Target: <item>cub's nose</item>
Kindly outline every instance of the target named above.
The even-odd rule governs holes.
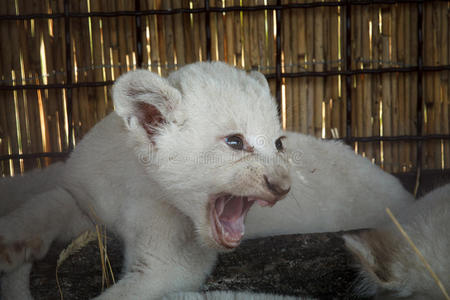
[[[287,194],[290,190],[290,183],[288,179],[286,178],[281,178],[277,180],[271,179],[270,179],[265,175],[263,175],[267,188],[276,196],[281,197]]]

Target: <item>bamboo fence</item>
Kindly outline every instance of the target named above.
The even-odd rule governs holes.
[[[70,151],[87,131],[113,109],[109,86],[121,74],[138,66],[137,40],[142,42],[142,67],[164,76],[183,65],[197,61],[212,60],[221,60],[248,70],[256,69],[269,76],[269,83],[274,95],[277,84],[277,31],[281,32],[281,72],[289,73],[342,71],[346,69],[347,42],[350,38],[350,66],[352,70],[371,70],[381,68],[405,68],[418,66],[418,29],[423,26],[423,66],[448,66],[450,56],[449,1],[424,1],[423,6],[423,24],[418,24],[418,8],[416,3],[351,5],[350,36],[346,37],[346,6],[289,7],[281,9],[281,22],[277,22],[277,10],[271,9],[196,12],[113,16],[88,16],[44,18],[1,18],[5,16],[64,13],[64,0],[0,0],[0,153],[0,175],[9,176],[51,163],[55,158],[42,156],[28,158],[26,154]],[[351,76],[351,85],[346,85],[345,75],[281,77],[281,118],[284,128],[324,138],[345,138],[347,133],[347,95],[351,96],[351,136],[358,137],[415,136],[419,134],[450,134],[449,111],[450,81],[449,70],[423,72],[423,119],[421,132],[418,132],[418,72],[359,73]],[[416,169],[417,140],[356,142],[352,143],[354,150],[390,172],[408,172]],[[205,9],[205,0],[145,0],[137,1],[115,0],[69,0],[71,13],[131,11],[139,10]],[[450,140],[432,139],[423,142],[422,169],[450,169]],[[208,2],[211,9],[241,6],[282,5],[322,2],[318,0],[299,1],[285,0],[224,0]],[[68,88],[1,88],[25,85],[66,84],[71,82],[77,86],[70,89],[72,101],[68,101]],[[70,24],[70,58],[66,57],[66,19]],[[67,60],[72,64],[70,82],[67,77]],[[26,156],[19,159],[7,159],[16,154]],[[136,17],[141,21],[141,31],[137,30]],[[91,82],[104,83],[90,87]]]

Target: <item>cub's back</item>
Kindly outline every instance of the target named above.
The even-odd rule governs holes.
[[[23,175],[18,175],[13,177],[0,179],[0,216],[7,214],[35,195],[49,190],[55,187],[58,183],[64,164],[65,163],[59,162],[51,165],[43,169],[38,169],[28,172]]]

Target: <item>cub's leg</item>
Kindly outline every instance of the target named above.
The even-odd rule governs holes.
[[[182,291],[197,291],[211,271],[214,266],[217,256],[216,250],[200,246],[195,236],[195,230],[186,216],[157,209],[158,204],[154,203],[153,215],[148,215],[144,210],[127,212],[135,218],[127,218],[118,231],[124,243],[124,260],[123,277],[117,283],[95,299],[99,300],[144,299],[160,299],[169,292]]]
[[[75,201],[68,192],[61,188],[57,188],[38,195],[23,204],[9,214],[0,218],[0,272],[11,272],[23,264],[34,260],[43,258],[47,252],[52,242],[56,239],[70,239],[89,227],[89,222],[87,217],[82,214]]]
[[[206,278],[212,270],[216,259],[216,254],[199,252],[198,250],[192,253],[184,249],[175,249],[173,244],[171,247],[163,247],[157,246],[158,250],[153,247],[147,249],[139,247],[140,253],[134,252],[130,253],[126,259],[129,263],[126,267],[125,275],[113,286],[100,295],[94,300],[149,299],[160,299],[168,293],[178,291],[198,291]],[[155,241],[156,244],[161,241]]]
[[[32,300],[33,298],[30,292],[29,287],[29,275],[31,270],[32,264],[30,263],[26,263],[13,271],[4,275],[1,279],[0,299],[5,300],[15,300],[19,299],[24,300]]]

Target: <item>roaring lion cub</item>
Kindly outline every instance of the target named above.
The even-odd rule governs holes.
[[[248,218],[250,236],[300,231],[326,231],[370,226],[386,204],[397,209],[408,203],[412,198],[393,177],[381,171],[343,145],[281,131],[276,105],[264,76],[257,72],[247,73],[222,63],[195,63],[184,67],[165,78],[144,70],[127,73],[118,79],[113,88],[115,111],[95,126],[81,141],[65,163],[53,165],[43,171],[35,171],[20,178],[11,178],[0,183],[0,271],[6,272],[2,279],[2,299],[32,299],[28,286],[28,277],[32,262],[43,257],[54,240],[66,241],[97,224],[104,224],[124,241],[124,270],[120,281],[100,295],[97,299],[157,299],[170,292],[198,289],[213,267],[218,253],[238,246],[245,232],[244,219],[254,203],[262,207]],[[271,207],[290,193],[286,205]],[[291,188],[291,176],[296,182]]]

